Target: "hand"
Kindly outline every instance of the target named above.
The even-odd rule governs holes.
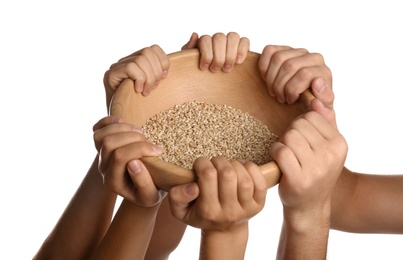
[[[314,96],[323,102],[328,108],[333,108],[334,94],[332,90],[332,75],[330,70],[325,63],[322,55],[317,53],[310,53],[304,49],[296,49],[286,46],[267,45],[264,49],[259,60],[259,69],[261,74],[267,85],[270,95],[277,98],[280,103],[294,103],[302,92],[311,87]]]
[[[249,39],[245,37],[240,37],[238,33],[234,32],[231,32],[226,35],[222,33],[216,33],[212,36],[208,35],[204,35],[199,38],[197,33],[193,33],[190,39],[182,48],[182,50],[194,48],[199,48],[200,54],[200,61],[199,66],[201,70],[205,70],[209,69],[213,72],[223,71],[228,72],[232,70],[235,64],[241,64],[245,59],[249,50],[250,44]]]
[[[187,224],[206,230],[224,231],[229,230],[243,224],[252,217],[262,210],[264,205],[267,191],[265,184],[264,178],[256,164],[249,162],[243,164],[238,161],[229,161],[222,157],[216,157],[209,160],[206,158],[199,158],[194,163],[194,168],[198,178],[198,182],[174,187],[169,191],[170,204],[173,216]]]
[[[167,77],[169,66],[169,60],[165,52],[157,45],[153,45],[137,51],[132,54],[121,59],[118,62],[111,65],[110,69],[105,72],[104,77],[104,85],[106,93],[107,103],[108,107],[115,91],[124,79],[129,78],[134,81],[134,87],[136,92],[141,93],[146,96],[150,94],[152,90],[156,88],[161,80]]]
[[[324,106],[322,102],[315,98],[311,103],[311,107],[312,111],[305,114],[294,120],[289,128],[281,138],[279,142],[273,144],[270,151],[272,157],[278,164],[283,174],[279,186],[279,192],[285,211],[289,212],[293,211],[298,212],[325,207],[330,210],[329,205],[332,191],[337,181],[345,162],[348,148],[344,138],[337,129],[334,110]]]
[[[141,129],[129,124],[123,122],[121,119],[114,116],[108,116],[98,121],[93,127],[94,133],[94,141],[99,157],[99,171],[103,177],[104,183],[110,187],[113,191],[122,196],[129,201],[140,206],[149,207],[161,202],[166,193],[158,190],[153,181],[147,169],[139,159],[145,156],[159,156],[161,153],[161,148],[150,143],[144,136]]]

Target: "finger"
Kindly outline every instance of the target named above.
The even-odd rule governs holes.
[[[249,174],[244,166],[238,161],[232,161],[231,163],[237,175],[237,195],[238,201],[242,207],[246,207],[244,206],[250,203],[251,203],[251,199],[253,198],[254,189],[254,185],[253,180]]]
[[[197,33],[193,32],[191,35],[191,36],[188,42],[182,46],[181,50],[183,50],[195,48],[197,47],[198,35]]]
[[[155,49],[154,50],[155,56],[151,57],[156,59],[150,61],[151,64],[153,68],[154,74],[154,80],[149,82],[145,86],[144,91],[142,92],[144,96],[148,96],[151,92],[153,90],[157,88],[160,81],[166,78],[167,78],[168,74],[169,66],[169,59],[165,52],[157,45],[154,45],[150,47]]]
[[[141,55],[142,51],[146,48],[148,48],[149,47],[145,47],[145,48],[138,50],[118,60],[119,61],[111,65],[110,69],[112,69],[116,66],[120,66],[120,64],[125,63],[131,62],[130,61],[134,58],[140,55]]]
[[[121,122],[113,123],[113,121],[119,119],[115,117],[113,118],[111,117],[112,124],[106,125],[101,128],[100,128],[93,133],[93,137],[96,148],[98,152],[99,152],[103,144],[105,137],[113,135],[119,133],[138,133],[142,134],[142,129],[133,126],[129,124],[123,123]],[[104,122],[98,122],[101,124],[106,123],[106,121]]]
[[[311,106],[313,111],[306,114],[305,115],[306,120],[310,122],[313,127],[315,127],[317,133],[322,136],[322,138],[329,140],[334,138],[335,136],[339,136],[340,134],[337,129],[335,114],[334,110],[324,106],[323,103],[316,99],[311,101]]]
[[[171,211],[174,217],[179,218],[177,219],[185,220],[189,210],[190,203],[196,199],[199,195],[200,191],[197,183],[190,183],[188,184],[175,186],[170,189],[168,194],[169,198],[170,205]]]
[[[102,140],[99,150],[99,163],[98,168],[101,174],[105,175],[110,168],[112,163],[111,159],[116,150],[125,146],[135,143],[146,142],[145,136],[139,134],[128,132],[121,132],[111,135],[105,136]],[[133,157],[132,159],[139,158],[137,157]],[[119,157],[117,158],[123,160],[123,159]],[[126,164],[128,160],[124,163]]]
[[[231,71],[236,62],[238,54],[238,48],[240,40],[240,38],[239,34],[234,32],[231,32],[227,34],[226,50],[225,56],[225,60],[224,64],[222,68],[223,71],[227,72]]]
[[[195,160],[193,167],[196,173],[198,180],[198,184],[200,191],[199,200],[204,201],[208,201],[211,207],[214,208],[219,207],[218,192],[218,182],[217,171],[215,167],[210,160],[204,157],[200,157]]]
[[[147,72],[152,75],[152,68],[147,58],[143,56],[139,56],[135,58],[137,59],[126,63],[121,63],[108,73],[107,78],[108,83],[113,89],[117,89],[118,87],[124,79],[129,78],[134,81],[134,87],[135,91],[139,93],[143,91],[145,83],[147,79]],[[139,59],[141,67],[138,65]]]
[[[246,59],[248,52],[250,48],[250,41],[248,38],[244,37],[243,36],[240,40],[238,48],[238,54],[236,60],[236,64],[241,64]]]
[[[135,203],[142,206],[149,207],[154,206],[162,201],[165,193],[161,193],[155,185],[151,176],[147,169],[140,160],[134,160],[130,161],[127,165],[128,172],[131,180],[134,186],[134,192],[128,189],[128,196],[132,195]]]
[[[270,154],[274,161],[276,161],[276,162],[280,169],[282,173],[284,178],[291,180],[295,179],[301,171],[300,163],[291,149],[282,143],[280,142],[276,142],[271,145],[270,150]]]
[[[272,45],[268,45],[266,46],[265,46],[259,59],[258,64],[259,70],[262,77],[266,82],[270,95],[275,96],[275,93],[272,91],[271,86],[267,81],[267,76],[269,67],[272,57],[276,52],[284,50],[288,50],[292,48],[291,47],[285,46]]]
[[[115,168],[121,174],[123,166],[125,172],[126,164],[131,160],[141,158],[144,156],[159,156],[163,150],[157,146],[152,144],[144,139],[139,138],[138,136],[130,135],[123,133],[110,138],[106,138],[106,140],[100,151],[100,156],[99,169],[101,173],[102,173],[113,182],[115,177],[107,173],[115,172]]]
[[[328,107],[324,105],[325,104],[318,99],[316,97],[315,99],[311,101],[310,106],[312,111],[314,111],[318,113],[326,119],[333,127],[337,129],[336,117],[335,112],[333,109]]]
[[[247,162],[243,164],[243,165],[249,174],[252,179],[254,188],[253,187],[254,194],[253,192],[253,197],[254,199],[258,204],[263,206],[266,198],[267,191],[266,182],[264,177],[259,168],[255,163],[251,162]]]
[[[272,86],[279,99],[283,100],[287,100],[288,103],[292,103],[296,101],[300,93],[309,88],[313,79],[324,74],[326,78],[330,78],[331,83],[331,74],[330,69],[326,66],[322,55],[315,53],[308,53],[303,49],[295,49],[282,53],[288,55],[283,55],[285,59],[278,70]]]
[[[167,55],[159,45],[153,45],[149,48],[152,48],[155,55],[156,56],[153,55],[152,57],[156,57],[158,60],[159,61],[155,60],[152,64],[154,65],[154,70],[156,75],[158,75],[157,79],[163,79],[167,77],[167,75],[170,63],[169,64],[169,59]]]
[[[152,45],[151,47],[143,50],[143,55],[139,56],[135,61],[136,65],[142,70],[145,75],[145,80],[142,91],[144,95],[148,95],[151,91],[158,83],[164,77],[166,77],[169,65],[169,60],[167,56],[163,50],[157,45]]]
[[[295,74],[299,68],[300,64],[295,59],[306,54],[308,52],[304,49],[289,49],[291,50],[279,51],[274,53],[271,59],[268,70],[266,76],[266,82],[271,90],[274,92],[277,99],[280,103],[285,103],[284,86],[285,82]]]
[[[198,46],[200,54],[200,59],[199,66],[201,70],[207,70],[212,62],[214,57],[212,43],[212,37],[208,35],[203,35],[199,38],[198,42]]]
[[[222,67],[223,68],[225,61],[226,57],[227,39],[226,35],[222,33],[215,33],[212,37],[212,38],[213,60],[210,66],[210,71],[215,72],[220,71]]]
[[[237,173],[234,168],[231,164],[226,158],[219,156],[220,157],[215,157],[211,159],[211,161],[217,170],[218,184],[218,197],[222,208],[231,207],[238,205],[237,190]]]
[[[275,81],[280,80],[275,83],[280,85],[284,84],[284,86],[278,86],[284,89],[284,93],[286,100],[288,104],[294,103],[298,99],[300,94],[311,87],[313,87],[314,83],[316,88],[320,87],[323,88],[329,86],[324,79],[319,77],[323,77],[330,78],[331,83],[331,73],[328,67],[323,64],[319,64],[309,67],[302,64],[299,69],[296,65],[297,72],[293,75],[290,74],[286,75],[282,75],[282,78],[278,77]],[[329,105],[332,106],[333,102],[332,91],[330,90],[328,95],[323,95]],[[320,80],[318,79],[322,79],[322,83]],[[322,91],[322,89],[319,90]]]
[[[321,77],[317,77],[319,78],[315,78],[312,82],[312,91],[315,97],[322,101],[324,105],[330,108],[333,108],[334,96],[333,90],[332,89],[332,85],[323,78]]]
[[[307,139],[306,133],[310,130],[316,131],[305,119],[301,118],[294,121],[292,125],[282,137],[281,142],[285,145],[291,150],[295,157],[298,161],[300,165],[304,165],[304,158],[308,158],[313,156],[313,147],[311,143]],[[323,139],[323,138],[316,133],[316,135],[319,138]],[[306,132],[304,132],[304,128],[307,128]]]
[[[93,128],[93,132],[94,132],[108,125],[116,123],[122,123],[123,121],[122,119],[116,116],[112,115],[111,116],[107,116],[101,119],[95,124],[94,124]]]

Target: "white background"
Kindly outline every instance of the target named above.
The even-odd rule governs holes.
[[[251,40],[251,51],[260,52],[266,44],[279,44],[306,48],[310,51],[323,54],[327,65],[332,69],[339,127],[349,143],[349,153],[346,164],[351,170],[382,174],[403,174],[401,149],[403,145],[401,117],[403,41],[401,36],[403,16],[399,1],[203,1],[196,2],[178,1],[26,1],[2,1],[0,5],[0,123],[1,170],[0,191],[0,238],[0,259],[31,259],[56,222],[86,173],[95,155],[92,137],[92,125],[106,114],[103,84],[103,73],[120,58],[146,46],[157,43],[168,53],[178,51],[194,31],[200,34],[235,31]],[[364,235],[331,231],[328,252],[328,259],[403,259],[403,235]],[[281,204],[275,187],[269,193],[264,210],[252,220],[246,259],[274,259],[282,218]],[[198,259],[199,232],[190,228],[171,259]]]

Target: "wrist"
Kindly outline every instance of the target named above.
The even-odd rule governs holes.
[[[248,238],[248,223],[246,222],[234,228],[223,230],[201,230],[201,242],[200,259],[244,259],[244,256],[247,244]]]
[[[295,232],[301,233],[325,230],[329,230],[330,226],[330,222],[331,208],[330,203],[326,203],[326,204],[319,206],[307,209],[291,209],[284,207],[283,210],[284,223],[287,227]]]
[[[287,209],[285,206],[283,212],[284,215],[283,224],[278,247],[277,259],[326,259],[328,238],[330,225],[330,202],[329,205],[302,210],[300,209]]]

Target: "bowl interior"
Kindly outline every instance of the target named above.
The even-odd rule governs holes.
[[[120,86],[116,92],[110,106],[110,114],[119,115],[127,122],[140,127],[151,117],[160,112],[188,101],[197,101],[231,106],[248,113],[265,124],[272,133],[281,136],[294,118],[307,110],[306,105],[308,101],[305,96],[300,101],[293,104],[281,104],[274,98],[269,95],[264,81],[260,75],[258,68],[258,61],[260,54],[251,51],[243,63],[235,66],[231,72],[219,72],[201,71],[198,66],[199,58],[199,53],[197,49],[192,49],[169,54],[170,64],[168,77],[161,81],[157,89],[153,90],[149,96],[144,96],[134,91],[134,86],[132,80],[125,80]]]

